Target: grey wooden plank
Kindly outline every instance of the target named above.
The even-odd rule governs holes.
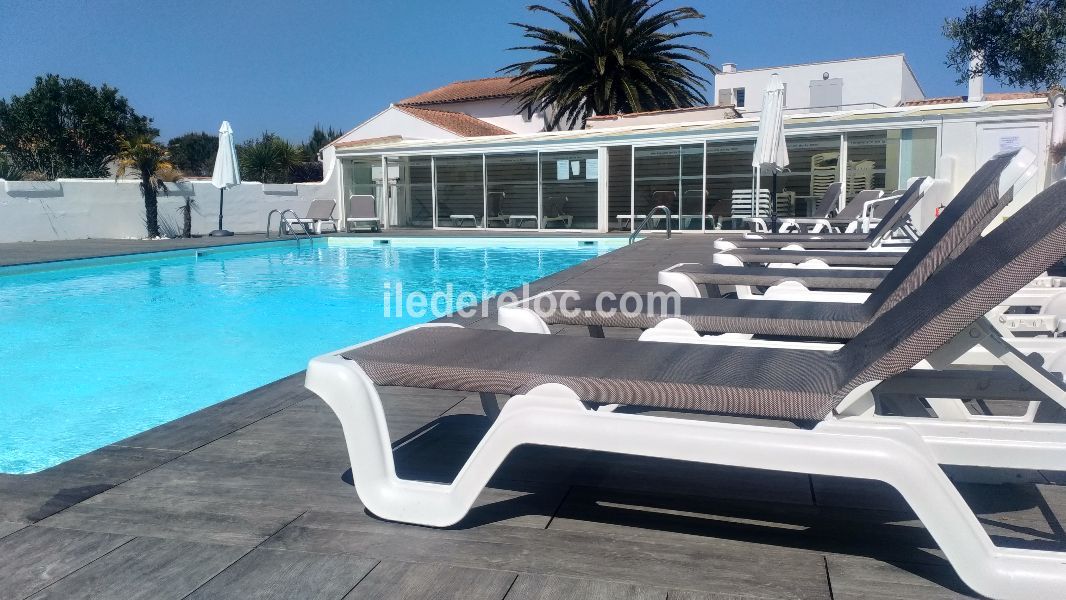
[[[434,562],[445,560],[452,565],[619,581],[662,588],[678,587],[699,590],[741,593],[756,585],[769,590],[787,590],[801,598],[829,598],[821,554],[731,540],[647,539],[630,535],[617,535],[608,530],[602,533],[540,530],[486,524],[470,529],[429,529],[382,522],[361,514],[334,514],[312,510],[265,542],[266,547],[333,553],[340,552],[376,558],[412,562]]]
[[[83,568],[65,577],[33,596],[33,600],[60,599],[120,598],[127,600],[181,599],[246,554],[251,548],[144,538],[136,538]]]
[[[0,521],[0,538],[2,538],[26,527],[28,524],[16,522]]]
[[[788,598],[791,596],[768,596],[760,595],[756,592],[741,594],[722,593],[687,590],[670,590],[667,596],[667,600],[768,600],[782,598]]]
[[[311,599],[340,599],[347,593],[377,564],[377,560],[341,555],[331,555],[258,548],[249,553],[192,593],[188,598],[217,600],[226,598],[287,600],[292,598]]]
[[[177,502],[165,496],[161,497],[151,494],[124,494],[113,490],[75,505],[39,523],[44,525],[74,529],[122,534],[135,536],[146,535],[162,538],[245,546],[252,546],[261,542],[297,517],[303,510],[296,508],[279,508],[261,503],[248,504],[226,501],[187,499]]]
[[[934,565],[919,563],[901,563],[891,564],[866,558],[829,555],[827,559],[827,568],[834,600],[955,600],[961,598],[975,598],[979,597],[962,583],[948,564]]]
[[[125,536],[30,526],[0,539],[0,583],[0,600],[22,599],[40,590],[133,539]]]
[[[437,563],[419,564],[390,561],[382,561],[346,596],[344,600],[403,600],[423,598],[438,600],[499,600],[504,597],[517,575],[513,572],[457,567]]]
[[[534,574],[520,574],[506,597],[507,600],[667,600],[667,590],[618,582]]]

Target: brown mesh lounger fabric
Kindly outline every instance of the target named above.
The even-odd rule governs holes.
[[[649,328],[670,317],[682,319],[698,331],[719,333],[728,332],[777,336],[846,339],[853,337],[873,320],[923,284],[928,277],[975,243],[983,229],[1013,197],[1011,189],[1001,194],[998,188],[1000,175],[1006,163],[990,160],[971,179],[955,198],[890,272],[876,271],[873,275],[880,278],[864,303],[706,298],[683,298],[675,306],[651,307],[647,314],[635,314],[623,310],[622,301],[599,301],[591,295],[582,296],[573,306],[574,311],[540,310],[553,304],[529,303],[523,307],[535,311],[545,323],[600,327]],[[806,276],[811,287],[832,287],[833,270],[783,269],[767,269],[774,272],[789,271],[788,278],[801,281]],[[871,276],[870,272],[854,271],[856,280]],[[747,267],[735,268],[746,272]]]
[[[1066,247],[1066,182],[1060,182],[1040,195],[1001,226],[977,242],[835,352],[706,346],[499,332],[446,327],[417,329],[344,352],[343,357],[356,361],[375,384],[509,394],[519,394],[545,383],[560,383],[573,389],[583,401],[596,404],[621,404],[795,420],[820,420],[858,386],[904,373],[1063,257]]]

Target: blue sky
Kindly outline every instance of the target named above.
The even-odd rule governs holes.
[[[523,41],[509,21],[549,22],[526,11],[527,1],[509,0],[232,0],[164,2],[153,0],[0,0],[0,96],[25,93],[37,74],[52,72],[118,87],[138,111],[154,118],[164,140],[188,131],[215,130],[222,119],[230,120],[240,140],[269,129],[295,141],[304,139],[316,123],[347,130],[394,101],[455,80],[489,76],[522,55],[504,50]],[[710,52],[712,63],[735,62],[742,68],[904,52],[928,96],[965,93],[943,62],[949,45],[940,32],[945,17],[957,15],[976,0],[771,0],[765,1],[667,0],[663,6],[690,4],[708,15],[701,27],[714,35],[697,43]],[[1003,89],[990,81],[988,91]]]

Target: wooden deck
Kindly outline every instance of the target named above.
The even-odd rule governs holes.
[[[0,598],[240,598],[673,599],[808,598],[812,599],[951,598],[973,595],[957,579],[920,525],[891,488],[868,482],[527,447],[511,456],[468,518],[454,528],[434,529],[384,522],[366,514],[355,495],[340,426],[326,405],[302,388],[302,374],[297,374],[34,475],[0,475]],[[401,476],[447,482],[488,426],[476,395],[389,388],[383,392]],[[1066,474],[1033,472],[981,474],[960,470],[951,472],[998,544],[1065,550]],[[646,240],[537,282],[535,288],[653,290],[656,269],[681,261],[705,260],[711,251],[709,236]],[[62,258],[64,250],[41,244],[37,260]],[[68,254],[89,255],[100,247],[66,242]],[[492,318],[469,324],[492,328]]]

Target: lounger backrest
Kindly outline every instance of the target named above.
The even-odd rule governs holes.
[[[842,189],[842,182],[835,182],[829,186],[816,206],[813,213],[813,217],[818,218],[828,218],[831,214],[837,210]]]
[[[834,397],[838,402],[859,385],[891,377],[911,368],[1061,259],[1066,255],[1066,182],[1059,182],[1042,192],[1000,226],[976,242],[927,280],[922,286],[879,317],[839,351],[844,385]]]
[[[676,211],[677,207],[677,191],[660,191],[662,190],[652,192],[649,208],[649,210],[662,204],[672,211]]]
[[[563,216],[568,197],[564,196],[549,196],[545,204],[545,211],[544,215],[549,218]]]
[[[970,179],[963,188],[904,255],[867,300],[866,304],[876,316],[890,309],[901,299],[914,291],[927,280],[929,276],[971,244],[987,222],[998,212],[997,207],[1006,206],[998,188],[1001,175],[1014,157],[1014,153],[998,155],[985,163]],[[921,182],[914,182],[912,189]],[[1010,197],[1010,189],[1004,194]]]
[[[882,219],[886,215],[893,205],[893,202],[886,201],[884,202],[879,202],[873,206],[868,216],[872,219]],[[897,199],[903,195],[906,190],[894,190],[892,193],[884,195],[890,197],[896,197]]]
[[[874,228],[870,230],[868,240],[874,241],[886,237],[901,225],[922,197],[923,192],[922,188],[927,182],[927,177],[920,177],[912,184],[898,201],[892,204],[890,209]]]
[[[871,200],[882,198],[882,194],[880,190],[863,190],[856,195],[836,216],[837,219],[847,219],[854,220],[860,217],[865,203]],[[891,205],[891,201],[885,201],[884,204]]]
[[[331,199],[314,199],[306,212],[306,218],[313,220],[327,220],[331,219],[336,205],[336,201]]]
[[[488,217],[496,217],[501,215],[502,206],[502,202],[506,194],[503,192],[488,192]]]
[[[374,196],[370,195],[351,195],[349,201],[348,218],[372,219],[377,217],[376,210],[376,202]]]

